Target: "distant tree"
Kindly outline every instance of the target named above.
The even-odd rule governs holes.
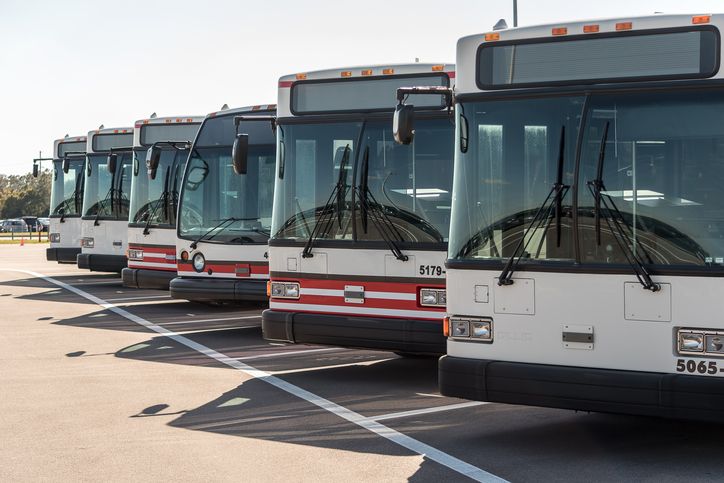
[[[36,179],[29,173],[25,175],[0,175],[0,218],[15,218],[23,215],[44,217],[48,216],[49,210],[51,181],[52,177],[50,170],[43,170]]]

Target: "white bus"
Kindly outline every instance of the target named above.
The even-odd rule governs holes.
[[[266,301],[266,283],[268,279],[267,245],[271,221],[274,181],[275,143],[271,120],[276,113],[274,105],[260,105],[234,109],[223,108],[206,116],[194,141],[185,170],[180,197],[176,245],[178,277],[171,281],[170,292],[173,298],[215,303],[253,301]],[[232,162],[232,149],[237,133],[250,133],[249,161],[246,167],[234,166]],[[260,120],[245,120],[254,117]]]
[[[131,183],[133,128],[101,128],[88,132],[81,229],[82,234],[81,245],[82,250],[77,259],[78,267],[95,271],[120,273],[126,266],[126,246],[128,231],[129,196]]]
[[[724,80],[720,68],[722,15],[658,15],[646,17],[577,22],[495,31],[463,38],[457,46],[455,179],[448,261],[447,355],[439,361],[439,383],[443,395],[479,400],[593,411],[721,420],[724,415],[724,322],[717,319],[724,310],[724,300],[717,295],[724,287]]]
[[[124,287],[168,289],[170,281],[176,277],[176,217],[181,180],[190,148],[203,118],[191,116],[141,119],[134,124],[132,178],[128,225],[128,267],[121,270]]]
[[[81,226],[81,214],[83,195],[84,166],[86,155],[86,136],[71,137],[67,136],[54,142],[53,161],[50,206],[49,247],[46,251],[47,260],[62,263],[76,263],[77,256],[80,252]]]
[[[445,257],[450,217],[453,157],[453,118],[440,94],[418,98],[418,139],[410,146],[396,146],[392,136],[392,104],[398,87],[421,84],[449,88],[454,78],[453,64],[410,64],[333,69],[285,76],[279,80],[277,135],[278,139],[275,196],[270,245],[270,308],[263,312],[262,328],[265,340],[333,345],[395,351],[399,353],[444,354],[445,340],[442,334],[442,321],[445,311]]]

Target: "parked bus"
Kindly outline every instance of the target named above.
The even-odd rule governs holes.
[[[446,301],[444,265],[450,217],[453,151],[453,118],[440,94],[421,97],[416,109],[418,137],[411,146],[396,146],[392,137],[392,102],[398,87],[419,84],[448,88],[455,76],[452,64],[414,64],[334,69],[284,76],[279,82],[277,133],[278,139],[275,196],[270,245],[270,308],[263,312],[262,329],[266,340],[388,350],[409,354],[443,354],[446,343],[441,331]]]
[[[84,190],[81,229],[82,227],[81,252],[77,258],[78,267],[95,271],[120,273],[126,266],[126,247],[128,232],[129,195],[131,183],[133,128],[101,128],[87,133],[87,158],[85,170]]]
[[[81,226],[81,217],[86,146],[86,136],[71,137],[67,136],[54,142],[54,148],[50,205],[49,248],[46,249],[46,260],[62,263],[76,263],[77,256],[80,252]]]
[[[168,117],[160,118],[153,116],[136,122],[134,126],[132,178],[128,225],[128,267],[122,270],[123,283],[125,287],[168,289],[170,281],[176,277],[176,218],[181,179],[190,148],[203,117]]]
[[[466,37],[458,41],[456,99],[457,138],[454,191],[448,262],[447,355],[440,360],[439,380],[442,395],[478,400],[582,410],[721,420],[724,382],[724,322],[717,320],[724,308],[718,294],[724,287],[724,78],[720,71],[722,15],[658,15],[646,17],[567,23],[496,31]]]
[[[271,221],[274,182],[275,140],[271,122],[276,113],[274,104],[233,109],[225,109],[209,114],[203,122],[192,147],[186,167],[180,196],[176,246],[178,277],[171,281],[170,292],[173,298],[215,303],[253,301],[267,301],[266,284],[268,277],[267,246]],[[238,133],[250,134],[249,156],[248,165],[243,168],[232,164],[232,146]]]

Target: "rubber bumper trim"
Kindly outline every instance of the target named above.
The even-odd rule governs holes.
[[[243,280],[181,277],[177,277],[170,281],[170,293],[172,298],[192,301],[215,302],[263,302],[268,301],[266,293],[266,279],[249,279]]]
[[[87,253],[81,253],[77,255],[77,262],[78,268],[101,272],[112,272],[121,273],[123,269],[127,267],[127,257],[120,255],[110,255]]]
[[[446,355],[440,359],[438,369],[441,395],[473,400],[587,411],[724,422],[724,378],[675,374],[559,366],[461,358]]]
[[[311,344],[332,345],[346,347],[434,355],[444,354],[446,349],[446,340],[442,331],[442,322],[413,319],[405,319],[292,312],[269,309],[262,312],[262,332],[266,340]]]
[[[177,277],[177,273],[173,271],[129,268],[123,268],[121,275],[124,287],[132,288],[168,290],[171,280]]]
[[[46,259],[49,261],[56,261],[59,263],[76,263],[77,255],[81,253],[81,248],[65,247],[54,247],[52,248],[46,248]]]

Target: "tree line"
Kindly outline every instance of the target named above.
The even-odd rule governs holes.
[[[52,174],[50,170],[42,170],[36,179],[31,173],[20,175],[0,175],[0,219],[16,218],[22,216],[29,216],[48,217],[49,209]]]

